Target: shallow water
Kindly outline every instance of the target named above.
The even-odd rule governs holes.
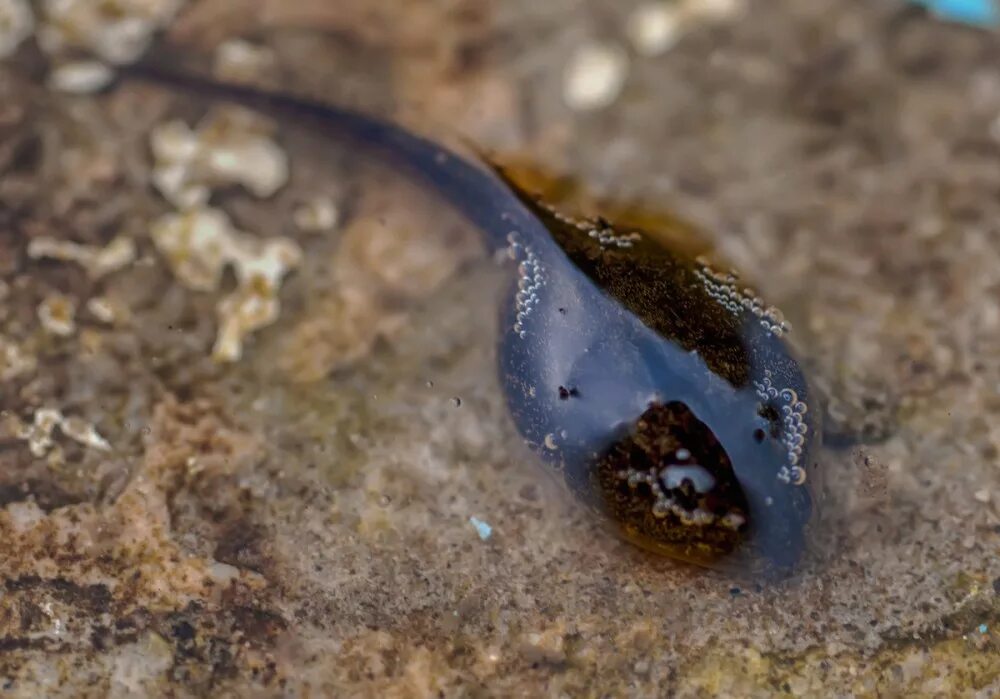
[[[159,216],[174,208],[149,186],[149,131],[174,116],[194,125],[206,107],[198,101],[132,85],[100,98],[41,97],[26,61],[0,65],[0,103],[14,106],[0,136],[0,376],[0,457],[3,677],[13,695],[127,693],[432,696],[714,696],[990,696],[998,682],[1000,502],[997,429],[1000,347],[998,210],[993,123],[1000,114],[995,37],[861,2],[755,3],[745,16],[694,28],[673,51],[652,60],[633,56],[625,96],[605,112],[579,114],[559,104],[557,85],[568,55],[599,17],[625,15],[619,4],[561,2],[544,12],[512,6],[480,23],[414,9],[460,37],[496,36],[501,48],[471,66],[426,54],[404,30],[373,48],[362,104],[422,101],[423,113],[499,147],[511,145],[617,199],[683,212],[790,317],[794,341],[832,402],[833,419],[868,429],[868,444],[822,454],[831,495],[797,575],[782,584],[763,584],[651,556],[621,541],[569,499],[522,445],[506,410],[495,370],[496,306],[509,272],[489,258],[475,230],[401,175],[284,122],[272,135],[289,155],[292,180],[275,195],[259,199],[236,186],[219,187],[212,200],[254,239],[289,238],[304,255],[282,282],[276,321],[248,335],[238,362],[213,362],[220,324],[218,304],[240,287],[231,265],[214,288],[193,289],[149,234]],[[269,38],[285,63],[331,67],[301,78],[302,87],[332,95],[361,72],[341,39],[313,40],[280,25]],[[28,241],[48,236],[103,247],[120,234],[136,242],[136,260],[96,277],[78,262],[31,258]],[[330,231],[306,232],[292,222],[299,205],[318,196],[336,202],[341,218]],[[38,307],[58,293],[76,303],[75,328],[64,337],[40,319]],[[17,435],[46,406],[85,423],[53,428],[53,444]],[[96,296],[117,309],[108,322],[87,303]],[[348,35],[357,19],[324,19]]]

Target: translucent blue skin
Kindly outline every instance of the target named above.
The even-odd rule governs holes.
[[[166,84],[313,124],[328,135],[361,147],[433,189],[477,226],[494,249],[507,248],[521,261],[530,249],[537,282],[518,304],[515,286],[502,305],[498,370],[509,407],[519,431],[552,469],[562,474],[571,491],[596,512],[607,514],[590,475],[596,459],[628,432],[653,402],[681,401],[714,433],[730,460],[749,507],[749,528],[740,549],[722,556],[719,565],[787,572],[800,558],[813,505],[809,489],[779,476],[791,466],[786,443],[772,434],[774,426],[761,413],[762,401],[755,386],[768,372],[776,390],[791,389],[810,408],[813,397],[798,364],[782,338],[762,325],[759,317],[746,308],[734,314],[706,295],[703,282],[694,276],[697,264],[646,236],[634,260],[629,250],[606,252],[587,233],[538,204],[491,168],[473,164],[432,142],[385,121],[344,109],[143,68],[126,76]],[[819,429],[817,408],[804,414],[806,432],[799,464],[810,472]],[[725,372],[706,360],[722,347],[738,359],[739,371]],[[638,280],[626,294],[612,282]],[[725,325],[724,332],[699,326],[703,322]],[[645,298],[647,288],[658,288],[659,297]],[[777,399],[768,401],[780,415],[783,403]],[[533,297],[525,314],[525,298]]]
[[[745,550],[731,556],[733,567],[787,571],[798,561],[804,546],[805,528],[812,512],[812,497],[808,489],[777,478],[782,466],[790,466],[784,443],[768,435],[761,443],[754,435],[771,427],[759,413],[761,401],[752,382],[762,380],[766,369],[775,385],[795,390],[800,400],[808,405],[813,395],[787,344],[763,327],[758,318],[746,310],[737,321],[752,380],[737,386],[708,367],[701,354],[650,328],[641,318],[596,284],[543,228],[536,232],[535,252],[547,269],[547,281],[538,294],[540,299],[524,324],[524,338],[511,330],[516,322],[514,304],[505,304],[503,311],[500,368],[510,407],[521,433],[553,467],[561,471],[573,492],[600,511],[588,472],[596,456],[628,432],[651,403],[682,402],[714,433],[726,451],[749,504],[752,524]],[[818,443],[818,410],[806,412],[809,438],[799,462],[807,464]],[[556,435],[556,450],[545,445],[548,435]],[[567,398],[558,389],[572,387],[577,395]]]

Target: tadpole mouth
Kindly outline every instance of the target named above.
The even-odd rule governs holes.
[[[686,404],[677,401],[651,405],[635,423],[629,433],[610,446],[598,461],[592,475],[604,514],[617,524],[626,538],[645,548],[664,555],[712,567],[720,567],[725,559],[747,545],[752,526],[747,498],[736,476],[729,456],[712,430],[694,414]]]

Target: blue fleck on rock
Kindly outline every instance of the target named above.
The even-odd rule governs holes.
[[[492,527],[487,523],[475,517],[470,517],[469,520],[476,530],[480,539],[484,541],[490,538],[492,534]]]
[[[959,22],[980,26],[1000,26],[1000,3],[996,0],[911,0],[925,6],[931,11],[944,19]]]

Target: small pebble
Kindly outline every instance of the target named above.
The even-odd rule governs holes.
[[[94,426],[77,417],[68,417],[61,420],[61,427],[62,431],[66,436],[83,445],[88,446],[104,451],[109,451],[111,448],[110,444],[99,434]]]
[[[686,5],[689,12],[693,15],[706,19],[726,19],[743,11],[744,7],[744,0],[687,0],[684,4]]]
[[[470,517],[469,522],[473,525],[477,532],[480,539],[484,541],[488,540],[492,534],[492,527],[487,523],[475,517]]]
[[[190,209],[207,204],[214,188],[240,184],[258,198],[269,198],[285,185],[289,176],[288,154],[271,136],[272,128],[270,122],[251,112],[233,107],[218,107],[200,120],[194,129],[177,118],[158,125],[150,132],[150,146],[155,162],[152,174],[152,183],[166,199],[180,209]]]
[[[577,49],[571,58],[564,77],[563,93],[566,104],[572,109],[582,111],[599,109],[610,105],[619,97],[626,79],[629,64],[626,52],[616,44],[595,43],[586,44]]]
[[[235,82],[251,82],[258,79],[260,75],[274,68],[277,62],[273,50],[266,46],[258,45],[239,38],[228,40],[219,45],[215,53],[213,67],[213,73],[217,78]]]
[[[678,5],[664,2],[648,2],[637,7],[628,18],[626,32],[632,45],[639,54],[650,57],[659,55],[671,49],[676,43],[682,33],[683,17]]]
[[[65,417],[62,412],[56,409],[39,409],[34,413],[32,424],[23,426],[18,436],[28,442],[31,453],[37,457],[44,457],[54,445],[52,434],[55,428],[59,427],[65,436],[83,445],[103,451],[111,451],[111,446],[96,430],[94,426],[77,417]]]
[[[42,327],[51,334],[60,337],[68,337],[74,334],[76,327],[75,316],[77,307],[75,300],[65,295],[56,293],[46,298],[38,307],[37,314]]]
[[[990,491],[984,488],[979,490],[975,492],[973,496],[975,500],[981,503],[989,503],[991,498]]]
[[[13,54],[21,43],[31,35],[34,27],[34,18],[29,3],[25,0],[0,0],[0,59],[5,58]]]
[[[237,288],[216,306],[220,324],[212,357],[221,362],[232,362],[242,358],[244,341],[254,332],[273,323],[280,314],[279,292],[284,278],[301,263],[303,251],[292,239],[282,237],[262,238],[238,231],[224,211],[211,208],[196,208],[180,214],[165,214],[152,224],[151,237],[159,252],[166,260],[177,279],[186,287],[199,291],[209,291],[219,288],[225,267],[232,266],[237,280]]]
[[[110,64],[121,65],[136,61],[150,47],[157,32],[167,27],[186,0],[103,0],[47,0],[39,3],[41,16],[36,34],[37,42],[42,51],[51,56],[77,55],[83,53],[93,55]]]
[[[0,336],[0,385],[5,382],[30,373],[34,371],[37,365],[37,359],[13,341]]]
[[[89,299],[86,305],[88,312],[98,320],[104,323],[110,324],[114,322],[116,315],[113,304],[106,297],[96,297]]]
[[[320,196],[302,204],[293,212],[293,219],[296,225],[300,230],[310,232],[319,232],[331,230],[337,225],[339,218],[339,212],[333,200],[328,197]]]
[[[53,69],[49,76],[48,81],[50,88],[62,92],[74,94],[90,94],[98,91],[109,85],[114,78],[114,71],[102,62],[90,60],[69,62]]]
[[[135,242],[127,236],[119,236],[103,247],[86,245],[46,236],[32,238],[28,247],[28,256],[33,259],[52,259],[79,263],[84,267],[91,279],[96,280],[125,267],[135,261],[137,254]]]

